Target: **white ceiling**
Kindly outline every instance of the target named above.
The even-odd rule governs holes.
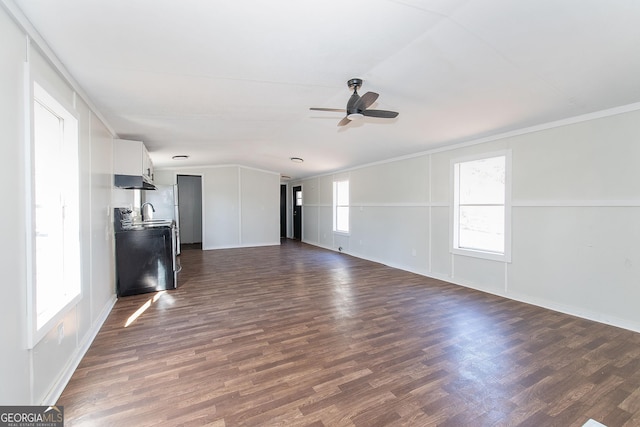
[[[14,0],[120,137],[145,141],[156,167],[240,164],[299,178],[409,154],[640,101],[640,1],[632,0],[219,0]],[[342,113],[309,111],[309,107],[344,108],[350,95],[346,82],[354,76],[365,79],[360,94],[373,90],[381,95],[372,108],[400,111],[397,119],[367,119],[337,128]],[[188,154],[189,160],[170,160],[175,154]],[[292,156],[305,158],[304,164],[291,163]]]

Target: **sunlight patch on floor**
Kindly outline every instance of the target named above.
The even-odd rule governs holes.
[[[131,324],[140,316],[154,303],[167,291],[161,291],[157,293],[152,298],[148,300],[130,316],[124,326],[126,328]]]

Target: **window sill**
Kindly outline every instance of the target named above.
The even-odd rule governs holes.
[[[479,250],[456,248],[452,248],[451,251],[452,254],[470,257],[485,259],[489,260],[502,262],[509,263],[511,262],[511,257],[509,253],[498,253]]]

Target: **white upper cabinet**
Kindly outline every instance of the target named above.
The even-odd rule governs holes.
[[[147,150],[142,141],[114,139],[114,174],[119,175],[127,175],[142,176],[151,183],[153,180],[153,165]]]
[[[143,146],[143,158],[142,173],[143,177],[147,178],[149,182],[153,182],[153,164],[151,159],[144,145]]]

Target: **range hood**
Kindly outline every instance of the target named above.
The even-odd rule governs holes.
[[[114,183],[115,187],[126,189],[156,190],[156,187],[152,184],[146,181],[142,176],[130,175],[114,175]]]

